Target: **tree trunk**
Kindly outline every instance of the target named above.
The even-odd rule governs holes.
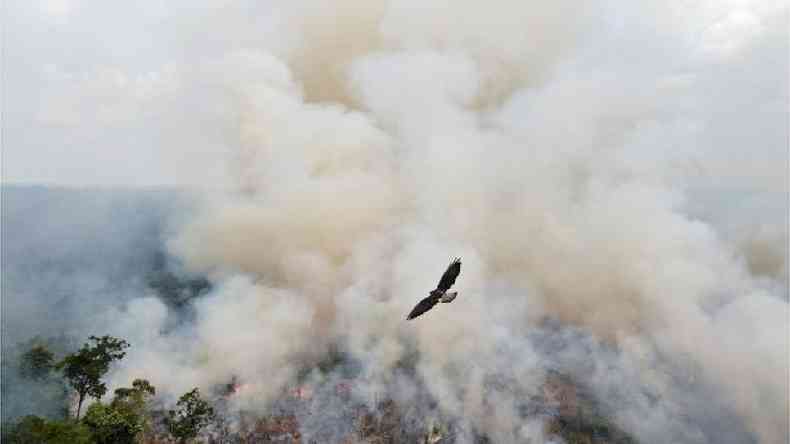
[[[79,420],[81,408],[84,398],[84,394],[79,392],[78,407],[76,414],[76,419]]]

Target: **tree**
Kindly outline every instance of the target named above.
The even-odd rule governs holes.
[[[24,377],[37,380],[40,380],[47,376],[53,367],[54,355],[43,345],[39,344],[33,346],[21,356],[20,365],[20,374]]]
[[[122,359],[125,355],[124,349],[130,347],[127,341],[109,336],[98,337],[90,335],[89,340],[94,342],[93,344],[85,343],[78,352],[68,355],[55,366],[63,372],[65,377],[78,395],[78,402],[76,418],[79,419],[82,404],[86,396],[90,396],[99,399],[106,393],[107,389],[101,378],[107,373],[110,364],[114,361]]]
[[[92,404],[88,409],[82,422],[89,427],[97,444],[132,444],[136,441],[139,434],[146,429],[146,401],[155,394],[155,388],[145,379],[136,379],[133,383],[131,388],[122,388],[116,389],[114,398],[110,404],[106,405],[99,402]]]
[[[144,402],[147,396],[155,396],[156,391],[154,386],[150,385],[149,381],[142,379],[135,379],[132,384],[132,388],[119,388],[115,390],[115,398],[112,402],[133,402],[137,405]]]
[[[176,405],[176,409],[169,411],[166,420],[170,433],[182,443],[197,436],[201,429],[210,423],[214,418],[214,411],[207,401],[201,398],[198,387],[181,396]]]
[[[82,421],[91,431],[91,433],[97,444],[131,444],[135,442],[135,438],[142,430],[142,425],[134,418],[115,408],[110,405],[106,405],[100,402],[97,402],[90,405]]]
[[[71,391],[61,373],[52,371],[57,356],[63,356],[70,350],[66,350],[60,338],[35,336],[12,345],[4,343],[2,360],[0,358],[0,384],[3,394],[0,409],[3,421],[18,418],[20,414],[33,415],[49,418],[60,418],[68,414],[68,396]]]
[[[9,444],[93,444],[90,431],[80,423],[68,420],[62,421],[50,420],[36,416],[28,415],[15,424],[3,424],[2,431],[2,442]]]
[[[119,388],[115,390],[115,396],[111,404],[113,408],[121,412],[131,418],[139,424],[143,432],[150,431],[151,425],[148,402],[156,393],[156,389],[146,379],[135,379],[132,384],[132,388]]]

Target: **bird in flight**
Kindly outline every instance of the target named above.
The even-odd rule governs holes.
[[[410,320],[416,318],[434,307],[438,302],[449,303],[453,301],[457,295],[458,291],[452,292],[447,292],[455,282],[460,272],[461,266],[460,258],[455,258],[449,265],[442,276],[436,288],[429,293],[429,296],[421,300],[413,309],[405,319]]]

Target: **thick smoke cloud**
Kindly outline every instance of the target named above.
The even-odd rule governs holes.
[[[361,366],[355,396],[372,404],[380,396],[401,396],[403,405],[420,402],[423,391],[436,401],[438,414],[460,421],[459,430],[485,433],[496,442],[551,439],[518,412],[518,401],[538,392],[549,370],[561,370],[589,386],[619,424],[645,442],[786,442],[788,438],[787,159],[787,2],[729,2],[695,5],[682,2],[493,2],[455,2],[451,7],[412,1],[378,2],[348,0],[328,6],[321,2],[225,5],[217,15],[181,16],[174,22],[219,38],[213,42],[198,36],[172,75],[181,80],[172,95],[199,106],[175,127],[221,140],[210,154],[193,152],[190,144],[169,144],[167,155],[214,156],[227,164],[226,181],[199,184],[205,189],[219,186],[167,241],[168,250],[192,272],[206,274],[217,287],[194,304],[194,323],[161,333],[169,309],[156,298],[135,299],[104,313],[98,324],[136,344],[112,377],[117,386],[145,374],[170,400],[195,385],[207,388],[237,378],[243,386],[230,407],[265,412],[299,373],[338,347]],[[415,302],[427,294],[453,255],[464,259],[457,300],[407,324],[403,319]],[[397,372],[409,358],[414,360],[414,374]],[[747,202],[735,209],[715,199]],[[185,167],[185,176],[200,177],[199,171]],[[327,427],[306,422],[305,431]]]
[[[93,315],[138,297],[147,287],[146,274],[154,269],[159,261],[164,266],[163,240],[173,234],[168,221],[178,221],[176,214],[187,214],[189,205],[183,194],[168,190],[150,191],[48,188],[44,187],[4,186],[2,192],[3,208],[2,217],[3,325],[4,345],[28,339],[31,333],[45,337],[63,334],[81,334],[90,329]]]

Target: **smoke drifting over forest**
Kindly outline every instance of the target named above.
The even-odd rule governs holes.
[[[48,191],[3,187],[3,311],[4,361],[7,343],[37,335],[110,333],[127,339],[133,346],[109,376],[112,388],[141,376],[150,380],[166,403],[195,386],[208,389],[236,378],[241,389],[229,401],[228,411],[270,409],[283,388],[319,377],[304,372],[338,351],[356,371],[352,395],[367,404],[386,397],[459,422],[460,443],[481,432],[496,442],[545,442],[539,419],[522,416],[518,400],[538,392],[549,371],[561,371],[590,387],[616,424],[644,443],[782,443],[788,440],[787,142],[788,2],[604,2],[458,1],[449,6],[431,2],[346,0],[337,2],[242,2],[158,12],[172,29],[169,42],[180,48],[179,57],[146,78],[119,71],[108,92],[93,94],[105,77],[69,77],[41,118],[69,128],[69,98],[88,97],[74,131],[108,124],[89,112],[106,117],[101,97],[113,97],[114,124],[141,109],[165,123],[160,161],[190,186],[179,193],[136,191]],[[454,256],[464,258],[456,300],[407,323],[403,317],[431,289]],[[163,270],[186,279],[206,278],[208,284],[178,306],[162,297],[148,277]],[[331,418],[302,422],[305,436],[332,428]],[[4,405],[12,396],[4,380]],[[319,404],[333,395],[318,391]]]

